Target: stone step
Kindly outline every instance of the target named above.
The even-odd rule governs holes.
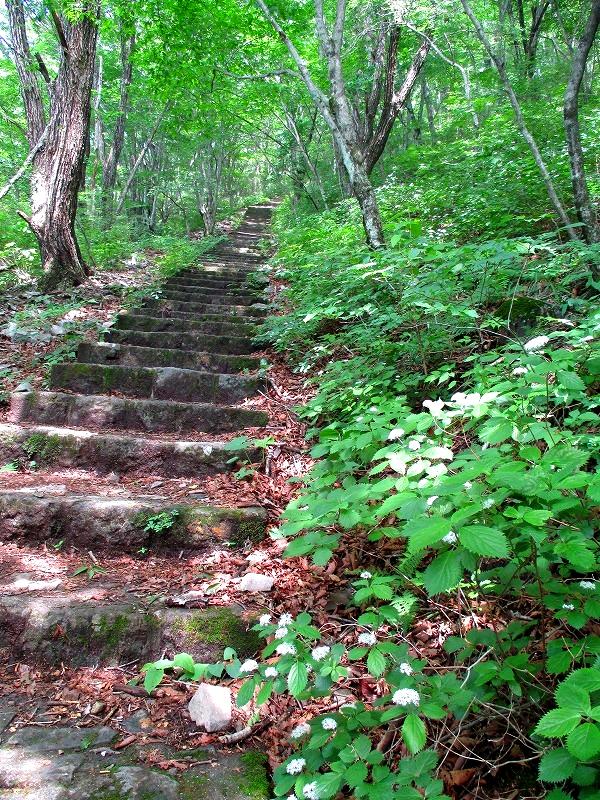
[[[54,592],[50,595],[33,597],[25,595],[0,596],[0,647],[11,647],[14,657],[54,666],[64,663],[72,667],[108,667],[130,662],[141,664],[163,652],[189,652],[200,664],[218,661],[225,646],[237,646],[238,654],[243,657],[254,655],[260,647],[260,639],[249,629],[253,621],[244,618],[239,607],[215,606],[199,610],[168,607],[163,596],[149,605],[145,597],[131,594],[110,602],[99,602],[85,597],[91,593],[84,590],[74,597],[64,592]],[[101,581],[95,580],[96,593],[101,589]],[[230,631],[232,641],[222,641]]]
[[[256,326],[237,323],[231,321],[223,322],[204,322],[200,320],[181,320],[140,315],[135,315],[131,313],[117,315],[115,327],[121,329],[147,331],[165,331],[188,332],[195,331],[208,334],[252,337],[256,332]]]
[[[226,754],[209,747],[199,751],[178,751],[163,744],[133,744],[122,751],[112,748],[124,737],[122,732],[106,727],[85,727],[48,725],[48,717],[41,714],[39,723],[22,727],[12,734],[8,728],[0,739],[0,786],[5,787],[1,793],[3,800],[192,800],[267,800],[270,796],[265,757],[263,753]],[[158,753],[165,763],[176,763],[196,754],[196,760],[183,772],[161,770],[149,765]],[[28,722],[32,716],[26,709],[24,716]],[[18,713],[18,707],[6,705],[6,710],[15,709]]]
[[[248,376],[217,373],[170,367],[134,367],[114,365],[67,362],[52,366],[50,377],[50,389],[65,389],[82,394],[119,394],[130,397],[224,404],[236,404],[257,393],[265,384],[265,379],[252,375]]]
[[[201,332],[167,331],[160,332],[113,328],[105,334],[105,339],[110,342],[129,344],[144,347],[206,352],[236,354],[248,354],[259,348],[249,336],[210,335]]]
[[[175,300],[179,301],[230,306],[243,305],[251,305],[263,303],[264,299],[257,295],[239,295],[233,296],[213,295],[191,291],[181,291],[170,288],[161,291],[160,298]]]
[[[0,462],[35,463],[39,468],[68,467],[91,470],[101,473],[164,475],[170,477],[198,476],[236,469],[232,459],[253,460],[259,456],[256,451],[246,448],[235,450],[226,449],[223,442],[175,441],[134,437],[125,435],[113,435],[84,430],[45,426],[24,427],[8,423],[0,425]]]
[[[237,297],[244,298],[244,301],[259,302],[262,297],[262,292],[254,291],[241,286],[239,290],[230,287],[226,289],[213,287],[207,287],[191,285],[183,279],[170,283],[164,287],[164,291],[172,291],[189,293],[195,295],[223,298],[225,303],[235,303]]]
[[[259,305],[244,306],[236,305],[229,305],[205,304],[165,299],[154,299],[144,301],[141,308],[149,312],[160,312],[166,310],[179,311],[187,313],[193,313],[197,316],[203,315],[207,313],[231,316],[238,316],[263,318],[267,313],[267,307]],[[149,316],[161,316],[162,314],[154,313]]]
[[[202,263],[182,270],[173,274],[180,275],[189,275],[193,276],[204,275],[208,277],[222,278],[245,279],[252,275],[257,274],[257,270],[261,268],[262,264],[255,264],[246,267],[240,266],[238,261],[211,259],[206,258]]]
[[[222,355],[211,353],[176,349],[137,347],[133,345],[122,345],[111,343],[95,343],[84,341],[78,346],[77,359],[80,363],[107,364],[117,364],[121,366],[165,367],[226,373],[233,373],[257,370],[260,366],[260,358],[246,355]]]
[[[81,428],[104,431],[118,430],[155,433],[166,432],[180,435],[193,432],[215,434],[236,432],[247,428],[267,426],[269,416],[262,411],[209,404],[126,398],[98,395],[83,395],[55,392],[21,392],[13,395],[11,400],[10,421],[14,423],[29,422],[47,426],[64,425],[71,428]]]
[[[225,290],[231,288],[237,291],[245,288],[247,283],[246,278],[225,278],[205,277],[202,273],[184,274],[179,273],[166,280],[163,285],[168,286],[173,284],[184,283],[189,285]]]
[[[190,312],[183,310],[175,310],[168,308],[158,309],[153,305],[153,313],[149,315],[149,310],[145,305],[140,308],[129,309],[127,313],[136,316],[153,316],[157,318],[162,318],[186,320],[193,320],[203,322],[222,322],[237,325],[256,325],[259,321],[256,317],[241,314],[219,313],[216,310],[216,306],[212,307],[208,306],[210,312],[202,314],[195,312]]]
[[[170,550],[197,549],[218,542],[228,542],[238,547],[261,541],[265,537],[266,513],[262,508],[255,507],[236,509],[186,503],[175,504],[168,499],[154,496],[122,497],[108,497],[86,494],[58,494],[60,487],[39,485],[15,490],[0,490],[0,536],[4,541],[15,540],[30,543],[41,543],[51,538],[62,539],[70,545],[83,548],[103,548],[132,551],[146,545]],[[148,519],[162,513],[173,516],[173,525],[158,535],[148,528]]]

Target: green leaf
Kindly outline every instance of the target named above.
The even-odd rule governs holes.
[[[485,443],[492,444],[498,444],[510,438],[513,434],[514,422],[501,417],[494,417],[489,420],[483,428],[478,437]]]
[[[251,678],[242,685],[238,691],[237,698],[236,702],[238,707],[242,707],[246,705],[252,698],[254,694],[255,686],[255,679]]]
[[[256,700],[256,704],[260,706],[268,700],[272,693],[273,687],[273,681],[268,681],[262,686],[257,695]]]
[[[585,391],[585,384],[581,378],[574,372],[563,370],[559,370],[556,374],[559,384],[568,390],[575,391]]]
[[[556,702],[559,707],[572,709],[583,715],[587,715],[591,709],[591,705],[589,692],[581,687],[563,683],[560,684],[555,693]]]
[[[402,736],[408,750],[413,754],[417,753],[425,746],[426,740],[426,730],[425,725],[421,718],[416,714],[409,714],[404,721],[402,728]]]
[[[342,776],[332,772],[317,776],[316,781],[317,796],[321,799],[332,797],[337,794],[342,783]]]
[[[383,654],[376,648],[372,648],[369,653],[367,660],[367,666],[369,673],[375,677],[380,677],[386,669],[387,662]]]
[[[173,661],[174,665],[181,667],[185,672],[189,674],[193,674],[195,670],[195,665],[194,660],[190,654],[186,653],[179,653],[174,656]]]
[[[308,679],[308,673],[306,667],[306,665],[301,662],[295,662],[292,666],[288,674],[287,679],[288,688],[294,697],[298,697],[306,687]]]
[[[540,719],[533,733],[549,738],[563,736],[570,733],[578,724],[581,718],[579,712],[566,708],[558,708],[548,712]]]
[[[430,596],[453,589],[459,583],[462,573],[462,567],[460,557],[454,550],[449,550],[436,557],[427,568],[423,574],[424,584],[427,591]]]
[[[567,737],[567,749],[574,757],[581,761],[589,761],[600,753],[600,729],[595,723],[584,723],[575,728]]]
[[[408,549],[409,553],[413,553],[439,541],[452,530],[449,521],[441,517],[433,517],[408,523],[405,528],[405,533],[409,536]]]
[[[461,543],[466,548],[477,555],[490,557],[505,558],[509,556],[508,545],[505,535],[498,529],[477,525],[463,527],[459,532],[459,538]]]
[[[164,674],[164,669],[155,667],[154,665],[150,665],[145,673],[144,682],[144,687],[149,695],[162,681]]]
[[[540,761],[539,770],[539,780],[555,783],[568,779],[572,774],[577,764],[577,759],[570,754],[566,748],[557,748],[544,754]]]

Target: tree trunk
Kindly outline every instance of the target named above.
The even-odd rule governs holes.
[[[600,243],[600,228],[597,216],[590,197],[585,172],[584,156],[581,142],[579,120],[579,92],[590,50],[593,44],[600,22],[600,0],[593,0],[591,12],[583,34],[575,50],[571,67],[571,71],[564,98],[564,120],[569,156],[575,206],[579,221],[583,223],[585,239],[589,243]]]
[[[385,242],[380,214],[375,192],[367,174],[361,166],[355,168],[351,181],[352,192],[358,203],[361,211],[363,225],[365,232],[367,244],[373,249],[377,249],[385,246]]]
[[[90,272],[83,259],[75,233],[75,221],[79,188],[82,177],[89,129],[91,95],[97,35],[97,20],[99,13],[99,2],[92,0],[86,7],[77,20],[70,22],[53,12],[53,19],[61,46],[61,56],[57,76],[52,86],[48,131],[45,143],[33,160],[31,183],[31,215],[19,214],[26,220],[37,239],[40,250],[43,274],[41,285],[44,290],[81,284]],[[17,62],[22,61],[24,70],[30,71],[30,53],[26,38],[23,0],[8,0],[8,5],[11,30]],[[32,92],[29,80],[21,83],[21,90],[28,115],[29,127],[33,129],[44,114],[43,106],[29,111]]]

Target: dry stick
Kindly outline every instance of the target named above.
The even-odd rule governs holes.
[[[25,173],[28,168],[32,163],[35,157],[45,143],[48,134],[50,122],[48,123],[38,141],[30,151],[27,157],[22,165],[7,183],[0,190],[0,200],[4,198],[12,188]]]
[[[518,128],[529,147],[543,180],[549,197],[562,224],[566,228],[569,239],[573,241],[580,241],[572,227],[572,223],[555,189],[552,178],[535,140],[528,128],[524,119],[521,107],[508,77],[503,60],[495,53],[479,19],[475,15],[467,0],[460,0],[463,8],[474,27],[477,35],[489,57],[495,66],[501,82],[512,107]]]

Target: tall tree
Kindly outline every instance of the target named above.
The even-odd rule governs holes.
[[[100,8],[100,0],[82,0],[75,13],[60,13],[51,6],[47,8],[57,39],[59,62],[56,78],[52,79],[40,55],[33,57],[27,34],[25,13],[23,0],[7,0],[12,48],[27,119],[27,135],[31,151],[38,148],[32,160],[31,191],[31,213],[19,212],[29,225],[39,244],[43,272],[42,287],[47,289],[80,284],[89,273],[75,235],[75,221],[79,188],[83,173],[85,155],[89,132],[91,92]],[[46,113],[40,86],[34,67],[35,63],[47,84],[49,95],[49,109]]]

